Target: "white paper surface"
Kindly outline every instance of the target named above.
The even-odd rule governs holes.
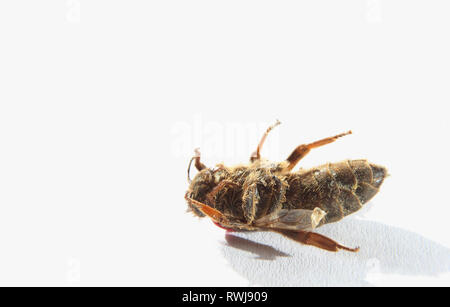
[[[178,1],[111,1],[107,0],[39,1],[0,1],[0,285],[97,285],[206,286],[293,285],[450,285],[449,266],[450,90],[449,2],[420,0],[316,1]],[[391,175],[380,188],[365,219],[353,216],[317,230],[342,243],[361,247],[360,253],[332,253],[295,243],[276,234],[260,233],[228,235],[207,220],[200,220],[185,213],[186,169],[195,148],[200,147],[202,162],[211,167],[220,162],[230,165],[246,163],[266,128],[278,119],[283,123],[270,133],[261,153],[264,158],[283,162],[296,146],[350,130],[354,133],[313,151],[298,164],[304,168],[347,159],[365,159],[387,167]]]

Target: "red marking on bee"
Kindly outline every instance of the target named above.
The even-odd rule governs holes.
[[[234,230],[230,228],[227,228],[214,221],[213,222],[216,226],[225,230],[228,232],[233,232]]]

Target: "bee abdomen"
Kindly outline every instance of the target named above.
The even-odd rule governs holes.
[[[318,206],[327,213],[322,223],[335,222],[352,213],[358,210],[375,195],[387,174],[386,168],[370,163],[365,160],[347,160],[336,163],[329,163],[309,170],[291,174],[288,178],[289,188],[286,193],[286,208],[313,209]]]
[[[357,197],[361,204],[364,204],[370,200],[379,190],[379,188],[387,175],[387,171],[385,167],[380,166],[370,163],[366,160],[348,160],[340,163],[347,162],[353,173],[355,177],[356,182],[354,187],[352,188],[351,192]]]

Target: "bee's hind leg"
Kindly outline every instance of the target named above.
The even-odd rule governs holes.
[[[337,136],[330,137],[308,144],[303,144],[298,146],[283,163],[282,167],[282,171],[287,172],[293,169],[297,163],[311,151],[311,149],[319,147],[333,142],[337,139],[343,136],[348,135],[353,133],[349,130],[348,132],[336,135]]]
[[[336,252],[340,250],[346,250],[351,252],[355,252],[359,251],[359,247],[353,248],[346,247],[327,237],[323,235],[317,233],[305,231],[295,231],[291,230],[277,229],[275,231],[293,240],[307,245],[311,245],[328,251]]]

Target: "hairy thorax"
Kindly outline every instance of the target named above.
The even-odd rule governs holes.
[[[215,209],[221,212],[229,218],[238,222],[249,225],[255,220],[282,208],[283,204],[286,200],[285,196],[288,185],[285,176],[280,175],[277,171],[277,165],[261,164],[256,165],[229,167],[218,165],[214,170],[201,172],[195,177],[191,185],[193,193],[193,198],[199,201],[204,202]],[[201,212],[193,210],[197,215],[202,216]],[[215,188],[218,192],[214,193]]]

